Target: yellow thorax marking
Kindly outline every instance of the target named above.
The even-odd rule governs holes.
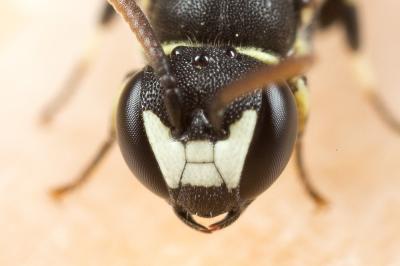
[[[239,46],[234,48],[241,54],[243,54],[262,62],[266,64],[278,64],[280,61],[280,57],[272,53],[264,51],[261,49],[253,47],[243,47]],[[170,55],[175,48],[179,46],[196,47],[200,47],[203,45],[199,43],[187,42],[181,41],[183,42],[174,42],[164,43],[162,46],[166,55]]]

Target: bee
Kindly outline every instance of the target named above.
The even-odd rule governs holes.
[[[323,205],[327,202],[310,181],[302,159],[302,139],[309,114],[309,94],[305,73],[313,61],[312,39],[318,29],[322,29],[339,22],[345,30],[349,46],[354,52],[354,58],[360,78],[364,81],[368,97],[384,119],[398,131],[400,126],[374,91],[375,85],[361,54],[356,5],[349,0],[196,0],[150,0],[143,3],[147,10],[148,18],[134,0],[109,0],[100,21],[100,28],[106,27],[115,16],[114,10],[124,18],[142,46],[149,65],[128,75],[119,94],[108,136],[96,155],[76,180],[53,191],[53,196],[63,196],[85,183],[116,140],[129,168],[145,187],[168,202],[179,219],[192,228],[201,232],[210,233],[225,228],[237,220],[246,208],[278,178],[294,152],[299,175],[306,190],[317,205]],[[65,90],[44,110],[43,119],[49,121],[70,95],[88,63],[88,59],[84,57]],[[225,214],[224,218],[208,227],[195,221],[195,216],[210,218]]]

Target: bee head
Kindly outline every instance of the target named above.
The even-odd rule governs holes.
[[[241,209],[246,206],[275,181],[286,165],[292,152],[297,132],[297,114],[294,98],[288,85],[284,84],[279,85],[271,84],[246,95],[237,98],[226,107],[222,120],[221,128],[215,128],[209,120],[207,109],[217,93],[227,85],[262,66],[261,62],[230,47],[181,47],[174,48],[168,58],[181,98],[181,131],[174,133],[174,126],[170,123],[164,102],[163,89],[152,68],[147,67],[128,82],[120,98],[117,110],[117,133],[123,155],[128,165],[137,178],[150,190],[167,200],[171,205],[187,214],[205,217],[211,217]]]

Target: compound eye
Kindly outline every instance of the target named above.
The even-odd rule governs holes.
[[[117,134],[120,147],[123,156],[127,164],[135,177],[151,191],[165,199],[169,199],[169,192],[165,181],[161,173],[153,152],[150,145],[143,121],[143,114],[141,94],[142,90],[149,90],[155,84],[146,82],[145,75],[145,70],[134,75],[126,85],[120,97],[117,109],[116,118]]]
[[[253,136],[252,143],[248,151],[246,163],[243,170],[240,186],[241,199],[253,199],[265,190],[278,178],[290,159],[291,154],[293,150],[297,132],[297,110],[295,100],[289,86],[282,85],[280,86],[275,85],[271,85],[268,89],[263,91],[262,108],[259,114],[258,122]]]
[[[233,59],[237,57],[237,52],[235,48],[231,47],[229,47],[226,51],[226,55]]]

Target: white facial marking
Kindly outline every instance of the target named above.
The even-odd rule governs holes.
[[[219,141],[214,144],[208,141],[190,141],[185,145],[175,140],[171,136],[170,131],[152,111],[146,111],[143,113],[144,125],[148,139],[161,171],[168,186],[173,189],[179,188],[180,184],[187,185],[207,187],[220,186],[225,183],[228,189],[235,189],[239,184],[244,164],[253,135],[257,120],[257,112],[253,110],[244,111],[240,119],[230,126],[229,138],[223,141]]]
[[[257,119],[257,113],[253,110],[248,110],[243,113],[242,118],[230,126],[230,134],[228,140],[218,141],[215,145],[215,163],[229,189],[235,188],[239,185],[240,179],[244,164],[253,135]]]
[[[152,111],[144,111],[143,115],[145,130],[150,144],[159,166],[167,184],[171,188],[178,188],[181,175],[185,166],[185,149],[183,144],[174,140],[171,136],[170,131]]]
[[[214,160],[214,148],[212,143],[208,141],[191,141],[187,143],[186,144],[186,159],[188,162],[197,163],[212,163]]]
[[[183,173],[182,180],[181,179],[182,185],[187,185],[207,187],[220,186],[223,184],[223,181],[214,164],[215,163],[187,163]]]

